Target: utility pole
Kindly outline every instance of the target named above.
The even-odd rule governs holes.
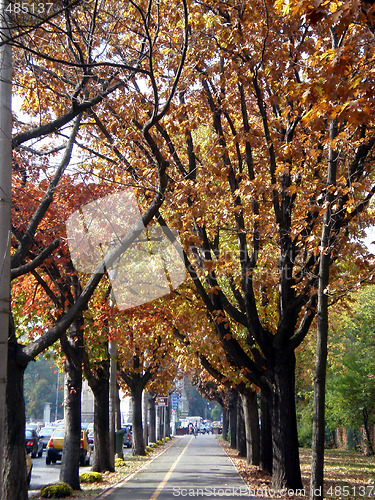
[[[12,118],[11,105],[12,57],[11,46],[6,41],[10,38],[9,19],[7,8],[10,4],[9,0],[0,0],[0,40],[2,44],[0,48],[0,484],[2,484],[5,419],[6,397],[7,367],[8,341],[10,305],[10,238],[11,216],[11,173],[12,151]]]

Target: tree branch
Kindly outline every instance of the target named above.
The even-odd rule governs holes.
[[[11,268],[11,280],[28,273],[35,269],[43,263],[45,259],[49,257],[55,249],[59,247],[60,241],[59,239],[56,239],[36,257],[30,262],[16,268]]]

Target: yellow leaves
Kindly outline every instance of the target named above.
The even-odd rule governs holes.
[[[290,11],[290,2],[287,0],[276,0],[275,3],[275,5],[277,13],[280,13],[285,16],[286,15],[288,15]]]
[[[332,1],[330,2],[329,3],[329,9],[331,13],[333,13],[337,11],[337,6],[336,2]]]

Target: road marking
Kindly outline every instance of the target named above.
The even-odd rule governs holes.
[[[164,487],[168,481],[173,471],[177,465],[183,455],[190,444],[193,438],[192,436],[191,438],[183,450],[173,464],[167,473],[164,478],[159,484],[154,493],[150,499],[151,500],[156,500],[160,494]]]

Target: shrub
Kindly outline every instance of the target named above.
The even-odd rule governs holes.
[[[61,498],[71,496],[73,495],[73,490],[70,485],[66,484],[67,483],[59,482],[61,483],[51,484],[53,485],[48,485],[42,488],[41,493],[41,497],[44,498]]]
[[[163,441],[159,440],[157,440],[157,444],[159,445],[163,445],[164,444]]]
[[[166,435],[165,442],[168,442],[171,438],[167,436]]]
[[[118,467],[123,467],[127,464],[126,463],[123,459],[119,458],[116,458],[115,461],[115,465],[116,469]]]
[[[102,474],[98,472],[85,472],[80,475],[80,481],[83,483],[88,483],[101,482],[103,478],[102,479]]]

